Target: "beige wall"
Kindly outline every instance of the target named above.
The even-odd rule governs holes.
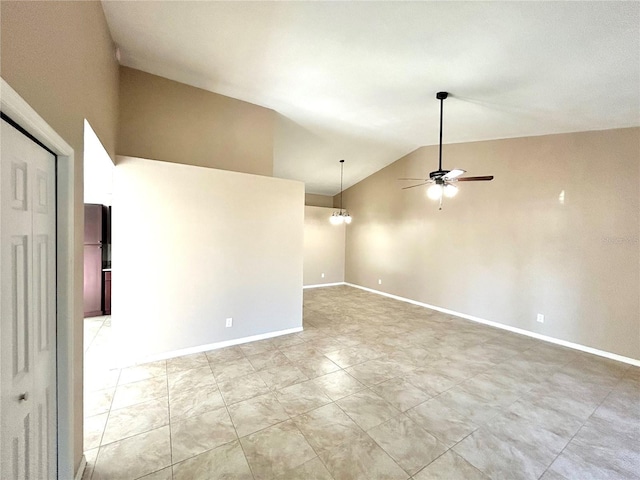
[[[448,145],[443,146],[444,166],[465,168],[469,175],[495,174],[494,182],[461,183],[458,196],[445,202],[442,212],[425,194],[425,188],[402,190],[398,177],[424,177],[437,166],[437,147],[422,147],[346,191],[345,202],[354,220],[347,230],[346,281],[511,326],[633,358],[640,359],[640,280],[639,241],[640,129],[634,128]],[[537,312],[546,315],[544,324],[535,322]]]
[[[120,362],[133,363],[150,357],[168,355],[175,351],[302,327],[303,211],[304,184],[300,182],[199,167],[118,156],[114,185],[114,214],[112,229],[113,282],[112,321]],[[225,319],[233,318],[233,327],[225,328]]]
[[[305,206],[304,231],[304,272],[303,279],[305,286],[333,283],[344,282],[345,256],[345,225],[333,225],[329,222],[329,218],[333,212],[333,208],[310,206]]]
[[[121,104],[118,140],[118,154],[214,168],[269,176],[273,175],[273,134],[275,114],[272,110],[129,68],[121,66],[120,81],[120,100]]]
[[[82,296],[83,274],[83,124],[85,117],[110,155],[114,157],[116,149],[118,98],[118,65],[114,56],[114,48],[100,2],[71,2],[55,1],[43,2],[1,1],[0,6],[1,30],[1,74],[8,84],[24,98],[74,150],[75,154],[75,306],[76,315],[74,332],[75,396],[74,447],[75,465],[79,465],[82,454],[82,405],[83,300]]]
[[[308,206],[325,207],[329,207],[329,208],[333,207],[333,197],[329,196],[314,194],[305,194],[305,205]]]

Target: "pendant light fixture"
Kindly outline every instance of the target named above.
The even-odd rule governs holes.
[[[347,210],[342,208],[343,206],[342,200],[343,198],[343,175],[344,165],[345,159],[340,160],[341,168],[340,196],[340,206],[339,211],[334,211],[330,218],[330,223],[334,225],[339,225],[344,223],[349,225],[352,221],[352,218],[347,211]]]

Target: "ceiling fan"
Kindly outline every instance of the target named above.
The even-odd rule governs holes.
[[[422,183],[402,188],[408,189],[426,185],[430,185],[427,191],[428,197],[434,200],[439,200],[439,209],[442,209],[443,196],[452,197],[457,194],[458,188],[454,183],[468,181],[490,181],[495,177],[491,176],[460,177],[467,171],[461,169],[445,170],[442,169],[442,142],[443,120],[443,101],[449,96],[448,92],[437,92],[436,97],[440,102],[440,125],[439,148],[439,161],[438,170],[429,173],[429,178],[425,179],[415,178],[401,178],[398,180],[406,180],[421,181]]]

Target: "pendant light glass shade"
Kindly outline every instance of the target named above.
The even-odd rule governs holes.
[[[333,225],[338,225],[342,224],[345,220],[343,216],[338,212],[334,212],[331,216],[330,219],[330,223]]]
[[[341,168],[341,175],[340,198],[340,206],[339,211],[334,211],[330,218],[330,222],[332,225],[351,224],[352,218],[347,211],[347,210],[342,208],[343,181],[344,160],[340,160]]]

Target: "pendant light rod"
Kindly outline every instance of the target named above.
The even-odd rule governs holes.
[[[439,145],[439,164],[438,171],[442,171],[442,145],[443,123],[443,102],[448,96],[448,92],[437,92],[436,97],[440,102],[440,122]]]
[[[340,190],[339,211],[334,211],[331,216],[329,220],[334,225],[347,224],[351,224],[352,218],[349,214],[343,207],[343,187],[344,165],[345,159],[339,160],[341,165],[340,184]]]

